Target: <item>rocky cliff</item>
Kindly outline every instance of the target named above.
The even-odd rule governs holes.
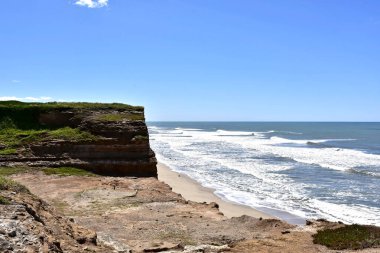
[[[57,214],[54,208],[44,201],[30,193],[28,189],[11,180],[0,177],[0,252],[8,253],[15,252],[47,252],[51,253],[76,252],[114,252],[111,248],[99,244],[97,238],[97,234],[93,231],[77,225],[72,218],[69,219]]]
[[[122,104],[78,103],[25,103],[14,101],[0,102],[0,166],[12,166],[63,167],[67,166],[81,168],[105,175],[130,176],[148,177],[157,175],[155,153],[150,149],[148,132],[144,117],[144,108]]]

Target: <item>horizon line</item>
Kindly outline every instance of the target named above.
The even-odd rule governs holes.
[[[194,120],[187,121],[181,120],[146,120],[147,123],[152,122],[164,122],[171,123],[181,122],[186,123],[197,122],[201,123],[204,122],[208,122],[233,123],[380,123],[380,121],[259,121],[261,120],[255,121],[257,120],[252,121],[248,120],[249,121],[236,121],[234,120],[230,121],[226,121],[214,120],[216,121],[210,120],[212,121]]]

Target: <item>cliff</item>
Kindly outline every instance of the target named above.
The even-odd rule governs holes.
[[[92,171],[102,175],[122,176],[157,177],[155,153],[150,149],[148,131],[145,122],[143,107],[120,104],[88,103],[24,103],[16,101],[0,102],[0,166],[60,167],[76,167]]]
[[[93,231],[77,225],[73,219],[66,218],[58,215],[52,206],[30,193],[28,189],[21,185],[11,180],[0,176],[0,252],[8,253],[15,252],[54,252],[58,253],[67,252],[114,252],[111,248],[99,244],[97,238],[97,234]]]

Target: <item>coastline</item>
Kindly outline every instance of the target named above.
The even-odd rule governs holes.
[[[244,215],[248,215],[257,218],[262,218],[266,219],[271,218],[277,218],[273,216],[250,207],[227,201],[222,199],[213,193],[212,189],[204,187],[200,184],[186,175],[176,172],[172,170],[166,165],[158,161],[157,167],[158,173],[158,179],[172,187],[173,192],[180,194],[187,200],[191,201],[200,202],[208,202],[206,203],[214,202],[219,205],[219,209],[225,216],[229,218],[234,217],[238,217]]]
[[[256,218],[271,219],[280,219],[294,225],[305,225],[305,219],[286,212],[267,208],[262,208],[267,210],[266,212],[252,208],[252,207],[239,204],[221,198],[215,194],[213,189],[202,186],[201,184],[184,174],[173,171],[169,166],[158,161],[157,167],[158,175],[158,180],[159,180],[169,185],[175,193],[181,194],[186,200],[198,202],[208,202],[206,203],[214,202],[219,205],[219,209],[227,218],[238,217],[246,215]]]

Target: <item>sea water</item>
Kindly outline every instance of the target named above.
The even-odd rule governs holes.
[[[306,219],[321,218],[348,223],[371,224],[380,226],[380,123],[319,123],[227,122],[148,122],[151,146],[156,153],[158,160],[166,164],[175,171],[186,174],[204,186],[215,189],[215,194],[224,199],[252,207],[284,219],[287,213]]]

